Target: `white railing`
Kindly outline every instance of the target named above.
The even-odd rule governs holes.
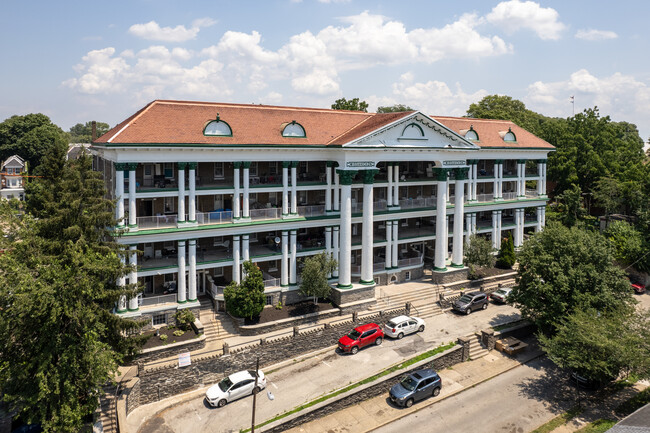
[[[537,197],[539,196],[537,190],[535,189],[526,189],[525,195],[527,196],[525,197]]]
[[[216,299],[220,296],[223,296],[225,286],[218,286],[212,283],[211,286],[210,291],[210,295],[212,299]]]
[[[420,208],[436,208],[436,202],[437,198],[433,197],[428,198],[404,199],[399,200],[399,205],[401,209]]]
[[[177,300],[177,294],[169,294],[167,295],[156,296],[148,297],[142,297],[139,303],[139,305],[143,307],[150,306],[158,305],[168,303],[175,303]]]
[[[490,202],[494,200],[494,194],[477,194],[477,201],[480,202]]]
[[[382,211],[387,210],[387,201],[385,200],[380,200],[373,203],[373,210],[376,211]]]
[[[213,211],[211,212],[196,212],[196,218],[198,225],[220,224],[232,222],[232,211]],[[188,217],[186,214],[186,221]]]
[[[153,216],[137,217],[136,220],[139,229],[144,229],[171,228],[177,226],[177,215],[168,215],[166,216]]]
[[[254,209],[249,211],[251,220],[264,220],[277,219],[281,218],[281,208],[266,208],[262,209]]]
[[[506,192],[502,194],[502,198],[505,200],[513,200],[517,198],[516,192]]]
[[[406,259],[402,259],[398,260],[398,267],[402,268],[403,267],[415,266],[423,264],[423,262],[424,256],[422,255],[419,257],[410,258]]]
[[[373,266],[373,272],[377,272],[381,271],[385,269],[385,262],[383,263],[379,262],[381,263],[374,263]]]
[[[350,268],[351,273],[354,274],[360,274],[361,270],[361,266],[359,265],[351,265]]]
[[[279,278],[276,278],[272,279],[264,280],[264,286],[265,288],[272,287],[278,287],[281,285],[281,281]]]
[[[314,206],[301,206],[297,207],[297,211],[299,216],[304,217],[309,217],[320,216],[325,215],[325,205],[316,205]]]

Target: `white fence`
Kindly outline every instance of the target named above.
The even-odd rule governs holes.
[[[168,303],[175,303],[177,300],[177,294],[169,294],[167,295],[155,296],[147,297],[143,297],[139,299],[139,306],[143,307],[150,306],[158,305]]]
[[[429,197],[431,198],[427,198],[405,199],[399,200],[399,205],[401,209],[422,208],[436,208],[436,204],[437,198],[433,197]]]
[[[173,228],[177,226],[177,215],[167,215],[165,216],[156,216],[136,217],[137,226],[141,229]]]
[[[299,216],[304,217],[309,217],[320,216],[325,215],[325,205],[316,205],[314,206],[301,206],[297,207],[297,211]]]
[[[199,225],[220,224],[232,222],[232,211],[215,211],[211,212],[200,212],[196,213],[196,220]]]

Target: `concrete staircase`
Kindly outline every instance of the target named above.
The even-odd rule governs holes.
[[[424,319],[429,318],[442,313],[438,303],[438,287],[434,285],[426,285],[421,287],[406,289],[400,293],[389,296],[383,296],[378,299],[376,303],[369,308],[369,311],[378,311],[404,307],[407,302],[411,302],[413,308],[410,314]]]
[[[116,399],[114,394],[115,390],[115,386],[108,386],[104,388],[105,394],[100,399],[100,405],[99,409],[100,413],[99,422],[101,424],[103,433],[118,433],[116,406]]]
[[[206,344],[218,340],[229,337],[238,335],[237,331],[228,316],[223,313],[216,313],[214,310],[211,299],[207,298],[201,298],[200,301],[201,305],[200,310],[199,319],[204,326],[204,332],[206,339]]]
[[[470,339],[470,346],[469,355],[470,359],[475,360],[485,356],[490,352],[481,344],[481,338],[480,334],[473,334],[466,337]]]

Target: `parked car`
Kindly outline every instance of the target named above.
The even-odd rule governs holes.
[[[481,309],[485,310],[488,306],[488,298],[486,293],[480,292],[474,292],[465,294],[452,303],[452,308],[457,311],[468,315],[472,312],[476,310]]]
[[[501,303],[505,304],[507,302],[507,298],[512,290],[512,288],[500,288],[494,292],[490,295],[490,297],[494,302]]]
[[[631,279],[630,281],[631,287],[634,291],[637,294],[641,294],[645,293],[646,289],[645,285],[640,282],[641,281]]]
[[[389,337],[393,338],[402,339],[406,335],[413,333],[425,331],[425,321],[416,317],[411,317],[402,315],[404,316],[398,316],[389,320],[384,326],[384,334]]]
[[[438,396],[442,386],[440,377],[433,369],[422,369],[414,372],[402,378],[399,383],[393,386],[389,393],[391,401],[398,406],[411,407],[415,401],[421,400],[430,396]]]
[[[246,396],[256,393],[265,388],[267,382],[264,373],[258,369],[258,374],[257,387],[255,384],[255,370],[249,370],[247,371],[241,371],[230,375],[208,389],[206,393],[206,399],[211,406],[218,407],[223,407],[228,403],[240,398]]]
[[[350,353],[354,355],[362,348],[372,344],[381,345],[384,335],[382,329],[376,323],[368,323],[370,324],[363,325],[353,329],[350,333],[340,338],[338,342],[338,347],[341,351]]]

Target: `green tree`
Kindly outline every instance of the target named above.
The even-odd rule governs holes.
[[[84,124],[78,123],[69,129],[68,135],[69,143],[90,143],[92,140],[92,121],[89,121]],[[107,123],[100,122],[96,122],[96,136],[97,138],[109,131],[110,127]]]
[[[643,239],[641,233],[635,229],[632,225],[624,221],[613,221],[608,226],[604,232],[604,234],[612,244],[614,248],[614,257],[618,263],[624,266],[637,265],[639,270],[643,270],[644,266],[638,266],[646,263],[641,260],[648,249],[643,249]]]
[[[67,140],[65,134],[58,126],[54,125],[48,117],[40,113],[38,114],[30,114],[22,116],[13,116],[0,123],[0,159],[5,159],[9,156],[16,154],[28,162],[29,167],[34,168],[40,164],[42,158],[46,155],[54,148],[63,144],[67,147]]]
[[[378,113],[391,113],[395,112],[414,111],[411,107],[406,105],[400,104],[394,104],[396,105],[388,106],[382,106],[378,107],[377,112]]]
[[[550,359],[560,367],[574,370],[582,376],[596,381],[607,382],[615,378],[632,374],[640,378],[650,378],[650,318],[647,312],[636,312],[632,309],[615,310],[602,313],[593,309],[578,309],[560,321],[557,327],[557,333],[552,336],[540,335],[540,343]]]
[[[367,112],[368,104],[364,101],[360,101],[359,98],[355,98],[348,100],[345,98],[341,98],[337,100],[331,106],[332,109],[341,110],[360,111]]]
[[[613,264],[613,249],[608,241],[601,234],[576,227],[568,228],[558,223],[548,223],[544,231],[537,233],[524,244],[518,255],[519,265],[517,279],[517,285],[508,297],[520,310],[523,317],[534,322],[543,333],[552,335],[563,318],[577,310],[595,309],[603,313],[629,307],[633,302],[629,285],[622,270]]]
[[[314,304],[316,304],[319,298],[328,298],[331,292],[331,288],[328,282],[328,275],[332,273],[336,268],[337,264],[336,260],[326,253],[319,254],[305,258],[304,265],[301,274],[302,279],[299,288],[299,293],[305,296],[309,296],[313,298]]]
[[[249,260],[243,263],[245,277],[239,285],[236,281],[232,281],[224,290],[224,297],[228,311],[238,317],[247,318],[251,319],[259,315],[262,311],[265,305],[264,284],[262,273],[258,266]]]
[[[523,128],[534,134],[538,134],[542,122],[547,118],[526,108],[524,103],[509,96],[501,95],[488,95],[476,103],[471,104],[467,112],[467,117],[478,118],[485,118],[507,120],[511,121]]]
[[[621,182],[616,179],[609,177],[602,177],[595,182],[595,186],[593,192],[593,197],[596,203],[604,209],[606,213],[606,218],[608,222],[611,214],[617,212],[623,207],[624,199]]]
[[[498,253],[496,262],[496,266],[500,268],[509,269],[514,265],[516,261],[516,257],[514,248],[514,244],[512,236],[512,232],[508,231],[508,236],[502,241],[500,249]]]
[[[115,226],[113,203],[104,198],[104,184],[98,173],[92,171],[90,158],[85,154],[81,159],[67,162],[55,161],[62,168],[57,177],[44,177],[34,180],[52,193],[41,197],[52,201],[42,204],[36,219],[27,213],[20,222],[0,223],[4,227],[18,227],[14,235],[17,240],[0,258],[0,340],[4,342],[0,355],[0,394],[4,394],[4,401],[16,407],[21,418],[31,422],[40,422],[47,432],[78,432],[84,417],[94,413],[102,387],[113,375],[120,363],[138,350],[142,338],[124,338],[124,333],[137,331],[142,324],[116,316],[111,311],[120,299],[134,297],[139,290],[135,285],[119,286],[116,282],[130,270],[122,261],[127,251],[114,240],[110,228]],[[5,212],[3,218],[11,217]]]
[[[572,187],[566,190],[557,197],[558,203],[559,216],[562,223],[568,227],[571,227],[575,225],[586,216],[587,212],[584,208],[583,203],[582,192],[579,186],[574,184]]]
[[[478,273],[476,267],[490,267],[494,266],[495,260],[492,248],[492,243],[484,237],[475,234],[470,236],[469,242],[466,243],[464,248],[465,252],[465,263],[469,270],[469,278],[474,279],[478,278]]]

